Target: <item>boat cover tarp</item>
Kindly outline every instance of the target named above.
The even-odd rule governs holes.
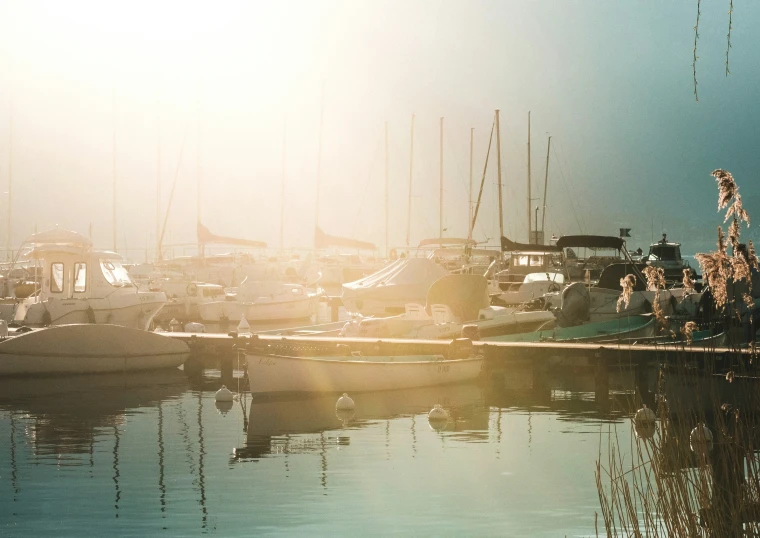
[[[556,245],[560,250],[569,247],[582,247],[594,249],[612,249],[621,250],[626,243],[622,238],[611,236],[580,235],[561,236],[557,241]]]
[[[461,274],[452,274],[444,276],[433,283],[427,293],[426,307],[430,315],[430,307],[434,304],[443,304],[448,306],[456,318],[463,321],[478,319],[480,309],[490,307],[490,301],[487,288],[487,280],[483,275]]]
[[[375,273],[353,282],[343,284],[343,297],[364,298],[373,298],[381,300],[398,300],[402,308],[405,303],[415,303],[424,304],[429,288],[436,280],[448,274],[446,270],[429,258],[402,258],[391,263]]]
[[[560,252],[562,249],[557,246],[551,245],[525,244],[512,241],[502,235],[501,240],[501,250],[504,252]]]
[[[209,244],[207,243],[232,245],[256,248],[267,248],[267,243],[266,242],[220,236],[211,233],[209,229],[199,222],[197,224],[197,232],[198,242],[201,244]]]
[[[323,232],[321,228],[317,226],[315,229],[314,246],[317,249],[325,249],[331,247],[339,247],[363,250],[376,250],[376,246],[372,243],[353,239],[329,235]]]

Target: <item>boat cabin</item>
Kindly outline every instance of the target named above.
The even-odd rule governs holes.
[[[667,241],[667,234],[664,234],[661,240],[650,245],[649,252],[647,256],[642,257],[641,261],[651,266],[660,267],[664,270],[666,281],[680,281],[683,277],[683,270],[688,269],[694,272],[689,263],[681,257],[680,243]]]
[[[165,294],[158,292],[139,292],[127,270],[122,264],[120,255],[109,251],[94,250],[89,239],[79,234],[58,229],[33,235],[27,242],[29,246],[24,254],[27,259],[34,260],[41,275],[39,291],[25,300],[16,309],[14,319],[19,322],[44,325],[71,323],[111,323],[142,328],[146,328],[154,315],[166,301]]]

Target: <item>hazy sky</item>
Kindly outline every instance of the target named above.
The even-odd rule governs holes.
[[[113,168],[115,146],[118,249],[139,261],[155,245],[157,180],[160,171],[161,221],[176,177],[176,191],[168,219],[165,244],[195,242],[197,183],[200,176],[202,221],[215,233],[263,240],[279,248],[283,133],[286,125],[285,200],[285,246],[310,247],[314,232],[320,98],[324,86],[320,224],[326,233],[373,241],[382,249],[385,235],[384,124],[389,128],[390,244],[404,245],[407,225],[411,114],[416,115],[411,231],[412,243],[439,234],[439,117],[444,117],[444,225],[447,236],[465,236],[467,231],[470,127],[475,127],[474,176],[478,188],[495,109],[501,109],[505,233],[515,240],[527,240],[527,114],[531,110],[533,195],[543,196],[547,135],[552,134],[546,234],[616,234],[620,227],[633,228],[630,247],[645,246],[664,229],[689,252],[712,248],[717,224],[715,182],[708,174],[718,166],[734,172],[750,214],[760,220],[758,108],[760,3],[734,1],[730,77],[725,75],[729,1],[702,2],[697,68],[699,102],[695,102],[692,67],[697,1],[379,1],[229,2],[0,0],[0,192],[7,191],[9,156],[12,160],[12,243],[16,248],[30,233],[57,225],[87,234],[91,222],[96,245],[112,248]],[[498,243],[495,146],[490,163],[475,239]],[[0,210],[7,216],[8,198],[1,197]],[[1,218],[0,240],[6,236],[6,221]],[[174,247],[175,256],[191,249]]]

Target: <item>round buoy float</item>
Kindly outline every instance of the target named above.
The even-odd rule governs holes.
[[[216,402],[232,402],[234,398],[234,393],[227,389],[225,385],[224,385],[216,392],[215,397]]]
[[[449,413],[439,404],[435,404],[434,408],[428,413],[428,420],[430,425],[434,430],[439,431],[443,429],[448,423],[449,419]]]
[[[636,412],[634,416],[634,430],[638,438],[649,439],[653,437],[656,431],[656,413],[645,405]]]
[[[224,416],[232,409],[233,405],[233,401],[216,401],[215,405],[219,413]]]
[[[336,405],[336,411],[340,411],[355,410],[355,404],[354,400],[347,395],[347,393],[343,393],[341,397],[337,400]]]
[[[704,423],[699,423],[690,433],[689,439],[690,443],[690,447],[693,452],[699,455],[706,456],[713,448],[713,435],[711,431]]]

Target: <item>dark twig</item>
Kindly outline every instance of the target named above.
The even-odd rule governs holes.
[[[693,68],[694,88],[694,92],[696,101],[698,101],[697,84],[696,72],[697,52],[697,43],[699,35],[698,32],[699,21],[701,12],[700,10],[701,4],[701,0],[697,0],[697,14],[696,23],[694,28],[695,34],[693,56]]]
[[[732,20],[733,4],[733,0],[729,0],[729,21],[727,39],[726,64],[726,78],[730,74],[729,65],[729,52],[731,48],[731,42]]]

